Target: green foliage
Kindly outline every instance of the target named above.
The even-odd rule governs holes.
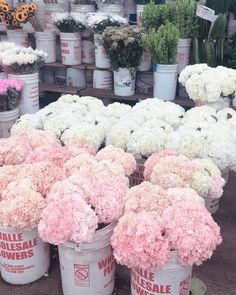
[[[224,56],[224,66],[231,68],[236,69],[236,33],[235,33],[233,34],[232,34],[227,44],[226,45]]]
[[[153,62],[159,64],[176,64],[177,49],[179,37],[179,32],[178,28],[174,25],[170,23],[165,24],[167,25],[162,25],[158,30],[154,29],[150,29],[148,33],[143,37],[143,41],[145,48],[147,48],[150,52],[152,54]]]
[[[120,27],[121,25],[118,21],[114,21],[110,19],[105,19],[107,20],[104,20],[100,22],[99,23],[94,25],[93,28],[94,33],[99,34],[100,34],[108,27]]]
[[[194,277],[191,281],[191,294],[194,295],[205,295],[207,291],[207,286],[200,280]]]
[[[175,24],[178,28],[180,32],[180,38],[191,38],[194,34],[197,28],[196,8],[197,4],[195,0],[179,0],[174,2],[168,3],[164,5],[156,5],[152,2],[146,6],[143,13],[141,18],[144,28],[148,30],[152,28],[158,29],[162,25],[168,22]]]
[[[142,35],[142,29],[138,27],[132,26],[127,26],[123,27],[107,27],[101,36],[101,43],[104,47],[106,52],[110,58],[113,69],[117,70],[119,68],[127,68],[129,69],[138,67],[140,63],[143,52]]]

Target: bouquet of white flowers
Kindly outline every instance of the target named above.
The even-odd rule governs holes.
[[[65,33],[73,33],[83,31],[86,27],[86,15],[76,12],[69,12],[71,13],[65,12],[57,12],[52,14],[52,21],[59,30],[60,32]]]
[[[0,64],[1,66],[4,70],[5,71],[10,74],[29,74],[36,73],[39,69],[45,62],[47,58],[47,54],[42,51],[38,50],[35,50],[30,47],[26,48],[22,47],[15,47],[2,52],[0,52]]]

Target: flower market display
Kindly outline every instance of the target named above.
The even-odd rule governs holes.
[[[50,288],[56,295],[109,295],[113,294],[150,295],[159,294],[182,295],[219,295],[220,291],[227,295],[234,289],[233,259],[228,262],[235,238],[233,233],[234,217],[234,180],[236,169],[236,110],[236,65],[234,52],[236,36],[235,0],[196,1],[192,0],[165,1],[159,0],[77,0],[61,1],[57,0],[13,1],[1,0],[0,5],[0,281],[0,294],[12,292],[17,295],[19,284],[25,295],[38,294],[47,295]],[[227,280],[220,279],[223,271]]]

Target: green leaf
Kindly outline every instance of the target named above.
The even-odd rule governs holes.
[[[193,278],[191,281],[191,286],[190,288],[192,295],[205,295],[207,291],[207,286],[200,280],[196,278]]]

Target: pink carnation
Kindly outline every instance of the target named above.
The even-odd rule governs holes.
[[[165,238],[164,231],[164,225],[163,221],[156,213],[143,211],[139,213],[127,212],[120,219],[117,226],[114,230],[112,238],[112,245],[114,249],[114,255],[117,262],[123,265],[126,265],[131,268],[140,267],[144,269],[158,269],[163,266],[170,256],[170,252],[168,240]]]
[[[31,149],[29,145],[20,145],[18,141],[16,139],[12,138],[9,138],[5,139],[0,139],[0,166],[7,165],[17,165],[23,163]]]
[[[179,257],[179,262],[185,265],[191,265],[195,264],[200,265],[205,260],[210,258],[216,248],[216,246],[220,244],[222,240],[220,234],[220,228],[214,221],[207,209],[201,204],[189,202],[178,202],[164,211],[163,216],[166,232],[166,236],[170,243],[172,250],[178,251]]]
[[[145,180],[150,180],[150,179],[152,172],[153,168],[159,161],[161,159],[164,157],[172,156],[176,156],[177,155],[176,152],[167,150],[163,150],[163,151],[156,153],[152,154],[146,161],[144,165],[145,169],[144,172],[144,176]]]
[[[43,195],[44,196],[46,196],[50,190],[53,184],[58,181],[63,180],[65,177],[63,170],[51,162],[38,162],[40,163],[36,163],[29,165],[24,165],[22,170],[20,173],[19,177],[22,178],[27,178],[31,180],[33,184],[37,187],[37,191]]]
[[[58,197],[54,196],[55,197],[50,196],[48,203],[46,207],[42,213],[42,218],[39,224],[38,230],[41,238],[45,241],[53,244],[57,244],[64,243],[70,241],[78,243],[91,242],[94,236],[95,231],[98,225],[98,221],[96,216],[94,212],[91,208],[83,199],[78,193],[77,188],[73,184],[67,183],[63,183],[64,187]]]
[[[48,145],[44,145],[37,148],[33,151],[30,152],[26,159],[25,163],[35,163],[43,161],[48,161],[53,162],[56,166],[63,167],[64,164],[69,160],[71,156],[69,152],[65,147],[59,146]]]
[[[87,153],[93,156],[97,155],[96,154],[96,150],[94,146],[90,144],[86,143],[84,143],[76,141],[69,142],[71,143],[66,144],[66,147],[70,153],[72,157],[75,157],[81,154],[82,153]]]
[[[15,181],[10,183],[7,187],[2,193],[3,200],[0,203],[0,224],[5,227],[19,228],[26,229],[30,229],[34,228],[38,225],[40,218],[42,210],[45,205],[45,200],[40,194],[36,192],[36,188],[29,180],[25,179],[26,180]]]
[[[117,148],[110,145],[109,145],[98,152],[96,156],[97,160],[108,160],[122,166],[125,172],[126,176],[129,176],[135,171],[136,167],[136,162],[134,157],[132,154],[124,152],[123,149]]]
[[[124,201],[125,195],[128,190],[128,186],[126,182],[116,177],[109,177],[97,179],[94,183],[90,198],[90,203],[98,216],[99,223],[110,223],[119,219],[123,215],[124,211]]]
[[[130,188],[126,195],[126,199],[125,208],[126,211],[132,211],[136,213],[137,213],[144,210],[147,211],[154,211],[160,215],[162,214],[163,210],[167,208],[170,204],[170,200],[166,197],[166,192],[158,185],[154,185],[149,182],[144,181],[140,185]]]
[[[31,130],[29,131],[25,131],[22,133],[18,135],[13,136],[13,139],[19,142],[18,143],[18,144],[23,145],[28,145],[30,146],[32,150],[34,150],[39,147],[46,145],[55,146],[60,146],[60,141],[59,141],[54,133],[49,131],[37,130]]]

